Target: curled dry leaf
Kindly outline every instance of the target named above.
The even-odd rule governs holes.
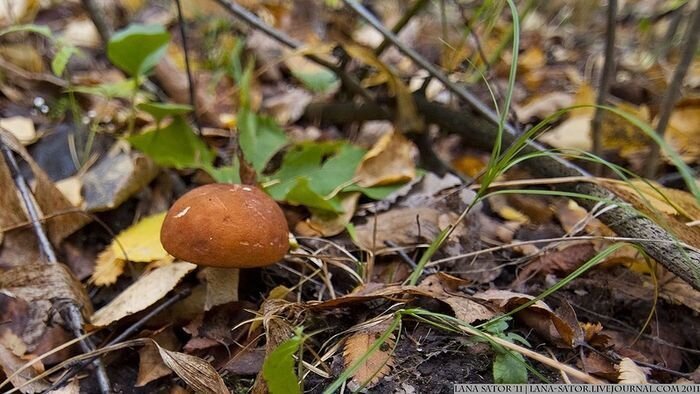
[[[356,172],[356,178],[359,185],[364,187],[368,187],[406,182],[411,181],[416,175],[414,158],[415,154],[415,148],[413,144],[399,132],[394,131],[383,135],[365,155]]]
[[[457,287],[468,282],[462,279],[451,276],[444,273],[439,273],[426,277],[420,284],[418,288],[426,290],[433,294],[433,297],[449,305],[457,318],[469,324],[478,321],[486,321],[496,316],[495,312],[489,308],[467,297],[459,292]]]
[[[516,317],[522,320],[525,324],[533,329],[545,338],[554,343],[561,343],[566,346],[571,347],[574,342],[576,334],[578,328],[573,327],[567,322],[559,316],[546,304],[542,301],[537,301],[536,303],[517,313]],[[532,296],[505,290],[489,290],[475,294],[472,297],[491,302],[496,306],[500,308],[505,312],[512,310],[534,299]]]
[[[363,387],[370,388],[380,381],[379,380],[390,372],[394,364],[393,350],[395,346],[395,336],[393,333],[374,351],[368,355],[369,350],[388,328],[388,322],[370,326],[354,333],[347,338],[344,347],[344,351],[343,355],[346,369],[360,362],[352,375],[352,379],[348,384],[348,388],[354,391]]]
[[[644,368],[639,367],[634,361],[629,358],[625,357],[621,361],[618,367],[619,373],[618,384],[648,384],[646,377],[649,371]]]
[[[172,373],[172,371],[163,361],[158,350],[153,346],[144,346],[139,351],[139,370],[135,385],[137,387],[141,387],[153,381]],[[179,343],[178,339],[173,331],[172,326],[164,330],[153,335],[152,339],[158,343],[163,348],[169,350],[174,350],[179,347]]]
[[[223,394],[228,394],[229,392],[222,378],[209,363],[198,357],[165,349],[160,346],[154,341],[150,341],[156,348],[164,364],[174,372],[196,392],[200,393]]]
[[[343,213],[339,214],[330,214],[319,211],[314,211],[309,219],[299,222],[295,227],[295,233],[299,235],[313,237],[328,237],[336,235],[344,231],[347,225],[351,220],[355,212],[361,193],[357,192],[350,192],[343,195],[340,203]]]
[[[183,277],[196,268],[196,265],[185,262],[174,262],[145,274],[116,297],[107,305],[94,313],[91,318],[92,325],[100,327],[104,326],[145,309],[152,305],[163,297],[175,287]]]

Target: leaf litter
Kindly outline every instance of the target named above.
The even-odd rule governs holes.
[[[44,265],[9,169],[0,162],[0,374],[25,393],[46,390],[57,377],[26,382],[81,352],[74,347],[62,349],[14,375],[29,362],[73,339],[52,309],[59,298],[78,304],[90,322],[85,328],[103,344],[126,330],[143,346],[138,353],[123,348],[108,361],[107,371],[117,385],[148,390],[223,392],[239,389],[276,393],[291,387],[318,392],[337,383],[382,392],[451,390],[453,383],[519,383],[540,381],[523,366],[532,366],[549,381],[560,382],[556,358],[608,383],[657,383],[696,378],[698,335],[688,328],[697,325],[698,291],[630,246],[622,248],[542,301],[536,296],[574,273],[618,239],[593,210],[588,211],[565,197],[519,194],[492,195],[482,200],[473,190],[487,164],[486,155],[426,124],[413,98],[422,94],[446,105],[456,105],[444,84],[433,81],[392,46],[383,53],[365,45],[377,46],[383,39],[361,25],[351,11],[329,1],[283,5],[246,0],[243,5],[306,46],[288,50],[257,29],[246,32],[217,8],[184,4],[189,54],[183,53],[174,10],[155,11],[147,2],[115,3],[106,7],[127,18],[142,10],[149,25],[124,24],[109,45],[102,44],[88,15],[81,7],[18,1],[9,14],[0,6],[0,70],[14,77],[0,80],[2,141],[25,163],[36,202],[53,245],[69,260],[82,259],[81,282],[62,264]],[[262,270],[203,269],[168,256],[159,241],[162,212],[178,196],[198,183],[241,181],[259,184],[283,206],[295,242],[283,262]],[[514,96],[517,120],[530,125],[572,105],[581,105],[538,139],[557,149],[591,150],[596,80],[583,65],[595,44],[576,45],[572,37],[591,34],[577,20],[535,23],[558,14],[544,5],[524,16],[518,75]],[[477,80],[484,71],[498,99],[510,58],[505,14],[467,6],[443,16],[430,7],[418,11],[400,33],[402,41],[451,73],[457,83]],[[665,161],[663,184],[595,178],[640,213],[652,218],[691,249],[700,247],[696,233],[699,209],[694,196],[678,189],[677,175]],[[653,124],[659,117],[658,101],[676,58],[648,61],[635,28],[619,25],[620,45],[635,44],[622,56],[610,104]],[[602,130],[604,158],[634,171],[641,170],[650,141],[622,118],[605,115]],[[693,95],[696,66],[690,72],[664,138],[690,166],[697,165],[697,100]],[[379,104],[380,122],[365,122],[361,111],[349,115],[354,125],[314,117],[305,111],[311,106],[358,100]],[[69,159],[48,167],[37,150],[58,124],[75,129],[66,140]],[[428,262],[417,286],[406,282],[432,242],[451,228],[451,234]],[[426,137],[440,161],[452,164],[461,174],[445,174],[424,162]],[[386,2],[373,11],[389,27],[408,9]],[[464,327],[474,327],[510,345],[507,351],[462,333]],[[498,191],[533,175],[516,168],[500,176]],[[98,391],[93,378],[79,375],[64,390]],[[520,346],[541,351],[549,368],[533,362]],[[46,29],[16,25],[56,21],[60,36]],[[466,23],[475,28],[469,40],[451,30]],[[318,66],[313,57],[334,64],[340,58],[342,70]],[[190,98],[186,54],[193,77],[194,102]],[[490,102],[488,89],[475,88],[482,101]],[[549,190],[546,179],[527,191]],[[46,47],[26,44],[25,37],[46,42]],[[185,287],[190,295],[166,302]],[[629,18],[638,18],[635,5],[628,6]],[[460,223],[456,218],[479,197]],[[662,34],[654,25],[645,34]]]

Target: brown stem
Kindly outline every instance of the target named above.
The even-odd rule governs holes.
[[[687,73],[690,64],[693,59],[700,35],[700,4],[698,4],[689,18],[690,22],[687,27],[681,46],[681,59],[676,67],[670,84],[662,100],[658,123],[656,127],[656,131],[659,136],[663,138],[675,105],[679,97],[682,83]],[[659,163],[660,149],[659,144],[653,143],[646,163],[645,174],[649,179],[655,177]]]
[[[593,142],[593,154],[600,157],[602,153],[602,141],[601,130],[603,114],[604,109],[599,107],[605,105],[610,86],[615,74],[615,30],[617,6],[617,0],[608,0],[607,11],[607,17],[606,40],[604,63],[600,78],[598,96],[596,101],[597,107],[591,126],[591,130]],[[601,163],[595,162],[593,169],[594,174],[600,176],[603,168]]]

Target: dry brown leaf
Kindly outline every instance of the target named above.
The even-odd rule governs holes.
[[[194,390],[199,393],[224,394],[228,394],[229,392],[222,378],[210,364],[198,357],[165,349],[160,346],[154,341],[152,341],[164,363]]]
[[[568,242],[560,244],[557,248],[548,251],[535,258],[517,274],[516,283],[522,283],[535,275],[544,276],[553,273],[563,276],[567,275],[582,265],[596,254],[596,248],[593,241],[581,241],[577,242]]]
[[[574,102],[574,98],[569,94],[561,92],[552,92],[532,99],[525,105],[519,108],[515,108],[516,114],[520,122],[526,123],[536,119],[543,119],[561,109],[571,106]]]
[[[117,321],[147,308],[162,298],[176,286],[182,278],[198,266],[187,262],[175,262],[157,269],[144,275],[117,296],[108,304],[93,314],[91,320],[91,324],[99,327],[106,326],[113,322]]]
[[[11,134],[0,128],[0,137],[2,141],[20,156],[30,167],[34,175],[36,186],[33,194],[40,209],[45,217],[55,213],[62,213],[45,220],[48,235],[53,244],[60,244],[63,239],[85,225],[90,219],[86,216],[78,212],[65,214],[75,208],[55,186],[48,176],[34,160],[21,143]],[[10,214],[12,219],[21,218],[21,222],[28,221],[24,216],[24,209],[16,196],[2,196],[0,200],[6,200],[11,204],[6,208],[19,210],[14,214]],[[13,181],[4,178],[9,175],[6,168],[1,168],[0,173],[0,181],[7,182],[1,185],[13,185]],[[21,252],[29,252],[25,260],[37,252],[28,251],[33,245],[19,245]],[[15,194],[15,187],[1,187],[0,194]],[[5,167],[4,160],[0,160],[0,167]],[[3,227],[11,223],[0,223]],[[10,260],[10,264],[16,263]]]
[[[416,173],[414,158],[416,149],[410,141],[397,131],[394,131],[383,135],[365,155],[356,172],[355,178],[360,186],[367,187],[386,185],[397,183],[407,182],[415,178]]]
[[[634,361],[629,358],[625,357],[621,361],[618,367],[619,373],[618,384],[648,384],[646,377],[648,373],[648,369],[639,367]]]
[[[22,308],[28,308],[19,315],[4,324],[0,325],[0,329],[9,329],[19,336],[26,345],[29,352],[46,351],[62,343],[66,336],[52,330],[61,328],[54,325],[50,327],[46,323],[53,316],[54,300],[59,299],[70,301],[83,308],[83,313],[87,315],[91,314],[92,306],[90,300],[85,292],[84,286],[76,279],[65,265],[59,263],[53,264],[32,263],[19,266],[3,272],[0,276],[0,287],[4,296],[15,302],[24,303]],[[4,313],[13,311],[7,304],[3,302],[0,309]]]
[[[328,237],[336,235],[344,231],[347,225],[351,220],[355,213],[358,201],[361,195],[358,191],[344,194],[341,198],[341,207],[344,213],[338,214],[326,214],[320,211],[313,211],[311,217],[303,221],[298,222],[295,228],[295,233],[299,235],[313,237]]]
[[[426,290],[433,294],[434,298],[448,304],[455,314],[455,317],[469,324],[478,321],[486,321],[491,319],[496,316],[495,312],[487,307],[461,294],[457,290],[457,283],[466,281],[443,273],[439,273],[427,277],[421,282],[418,288]]]
[[[29,384],[25,384],[39,374],[33,368],[27,368],[15,376],[10,379],[10,381],[14,387],[21,387],[21,392],[26,393],[44,393],[50,386],[45,380],[41,379]],[[0,345],[0,367],[6,376],[12,376],[14,372],[23,367],[26,361],[15,355],[9,350],[2,345]],[[5,389],[8,387],[2,387]]]
[[[17,43],[15,44],[7,44],[0,46],[0,58],[26,71],[33,73],[44,73],[44,65],[41,54],[39,52],[37,46],[26,43]]]
[[[385,241],[391,241],[401,246],[413,245],[425,242],[430,242],[441,230],[439,220],[441,214],[438,210],[430,208],[395,208],[391,210],[377,215],[375,228],[375,217],[369,217],[367,223],[356,226],[357,242],[358,246],[366,250],[374,251],[386,248]]]
[[[153,346],[145,346],[139,350],[139,370],[135,385],[137,387],[141,387],[153,381],[172,373],[172,371],[163,361],[157,349]],[[157,333],[151,338],[155,341],[162,347],[169,350],[174,350],[179,347],[179,342],[171,327],[162,331]]]
[[[576,338],[576,333],[579,327],[573,327],[566,321],[556,314],[547,304],[540,300],[527,308],[517,313],[516,317],[520,319],[527,325],[544,337],[554,343],[561,343],[566,346],[572,347]],[[529,295],[505,290],[496,290],[492,289],[472,295],[475,298],[490,301],[505,312],[508,312],[530,301],[535,298]]]
[[[395,346],[395,336],[393,333],[377,349],[361,362],[353,374],[351,380],[348,384],[348,388],[354,391],[360,389],[361,387],[370,388],[378,383],[380,379],[389,373],[394,364],[393,350]],[[363,357],[366,356],[370,349],[388,327],[388,324],[378,324],[361,330],[352,334],[346,339],[343,356],[346,368],[353,366]]]

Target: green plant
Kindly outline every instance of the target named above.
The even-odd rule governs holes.
[[[299,383],[299,378],[295,372],[295,362],[294,355],[299,353],[298,363],[302,363],[301,353],[305,337],[303,333],[303,328],[299,327],[295,330],[295,335],[281,343],[265,358],[262,369],[264,379],[271,394],[296,394],[301,393],[301,387]]]

